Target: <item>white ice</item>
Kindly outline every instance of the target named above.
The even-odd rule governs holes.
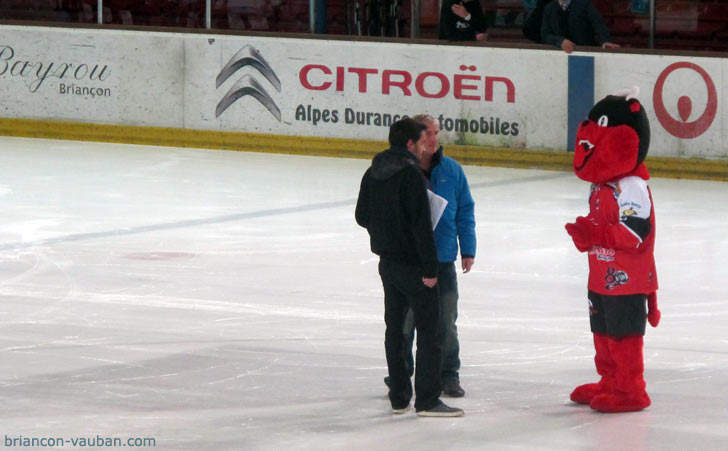
[[[366,232],[355,224],[353,212],[360,179],[369,161],[357,160],[0,137],[0,429],[6,441],[18,437],[155,438],[156,449],[171,450],[713,450],[728,449],[728,183],[653,178],[650,182],[657,214],[657,258],[663,323],[646,333],[646,378],[653,405],[644,412],[607,415],[568,402],[573,386],[596,380],[586,304],[586,257],[574,249],[562,226],[587,210],[588,184],[569,173],[465,166],[475,200],[479,248],[473,272],[460,275],[461,380],[467,397],[446,402],[466,409],[463,419],[433,419],[391,415],[386,395],[382,290]]]

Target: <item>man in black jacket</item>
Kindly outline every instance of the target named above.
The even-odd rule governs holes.
[[[526,38],[537,43],[541,43],[542,39],[541,32],[543,20],[544,10],[547,4],[548,4],[553,0],[536,0],[534,9],[529,10],[524,21],[523,29],[523,33]]]
[[[440,14],[439,35],[439,40],[462,41],[485,41],[487,38],[486,30],[487,26],[482,7],[479,0],[443,0]]]
[[[603,48],[618,48],[619,45],[612,43],[609,32],[604,21],[591,0],[554,0],[544,8],[541,32],[542,43],[553,45],[562,49],[567,53],[573,53],[575,45],[592,46],[599,45]]]
[[[439,306],[437,284],[438,259],[434,239],[426,182],[418,166],[418,156],[424,143],[426,126],[406,118],[392,124],[389,135],[390,149],[376,155],[362,179],[355,214],[357,223],[368,230],[372,252],[380,256],[379,271],[384,288],[385,304],[385,349],[390,381],[389,396],[393,413],[398,414],[408,411],[412,393],[412,386],[404,358],[405,337],[402,331],[408,309],[412,307],[418,337],[416,359],[415,386],[416,393],[415,408],[419,416],[451,417],[464,415],[461,409],[448,407],[439,398],[441,387],[440,382],[441,348],[439,332]]]

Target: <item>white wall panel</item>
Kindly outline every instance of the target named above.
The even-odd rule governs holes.
[[[386,140],[389,121],[400,116],[426,112],[442,120],[444,143],[563,150],[567,135],[568,56],[559,51],[314,40],[279,38],[10,26],[0,26],[0,117],[47,119],[96,123],[376,140]],[[652,125],[651,155],[726,158],[728,111],[725,107],[727,59],[647,55],[579,53],[595,58],[595,100],[626,86],[638,85]],[[678,136],[687,128],[694,128],[711,104],[716,114],[702,123],[705,129],[695,136]],[[660,74],[663,112],[654,104]]]

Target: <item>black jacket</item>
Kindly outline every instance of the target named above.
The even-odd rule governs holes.
[[[429,202],[426,191],[426,182],[415,157],[405,148],[393,147],[388,150],[377,154],[362,179],[355,214],[357,223],[366,228],[370,236],[370,243],[372,252],[384,258],[421,267],[424,277],[433,278],[437,276],[438,261],[431,221]]]
[[[440,14],[439,35],[439,40],[462,41],[476,41],[476,33],[485,33],[487,26],[480,0],[472,0],[468,2],[460,0],[443,0]],[[461,2],[467,11],[472,15],[469,22],[452,12],[452,6]]]
[[[523,29],[523,33],[526,38],[537,43],[542,43],[541,31],[545,6],[553,0],[538,0],[536,6],[527,16],[524,22]]]
[[[561,18],[564,13],[557,0],[554,0],[545,7],[541,31],[542,43],[553,45],[560,48],[563,40],[568,39],[577,45],[592,46],[602,45],[606,42],[611,42],[609,32],[604,21],[591,0],[571,0],[566,21],[566,27],[562,27]]]

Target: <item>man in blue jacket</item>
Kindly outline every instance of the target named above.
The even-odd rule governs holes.
[[[442,358],[441,379],[443,395],[454,397],[462,397],[465,393],[460,384],[459,375],[460,364],[459,351],[459,343],[456,324],[458,314],[457,303],[459,298],[455,265],[457,258],[459,241],[461,257],[461,266],[464,273],[468,273],[473,266],[476,250],[474,203],[465,174],[461,166],[453,159],[443,155],[443,150],[438,141],[440,123],[431,115],[417,115],[412,118],[427,127],[424,144],[421,151],[419,165],[428,181],[429,189],[449,202],[434,231],[438,260],[438,276],[440,308],[440,331],[442,343]],[[410,375],[413,369],[411,350],[414,337],[414,331],[411,312],[403,330],[409,341],[404,351]]]

